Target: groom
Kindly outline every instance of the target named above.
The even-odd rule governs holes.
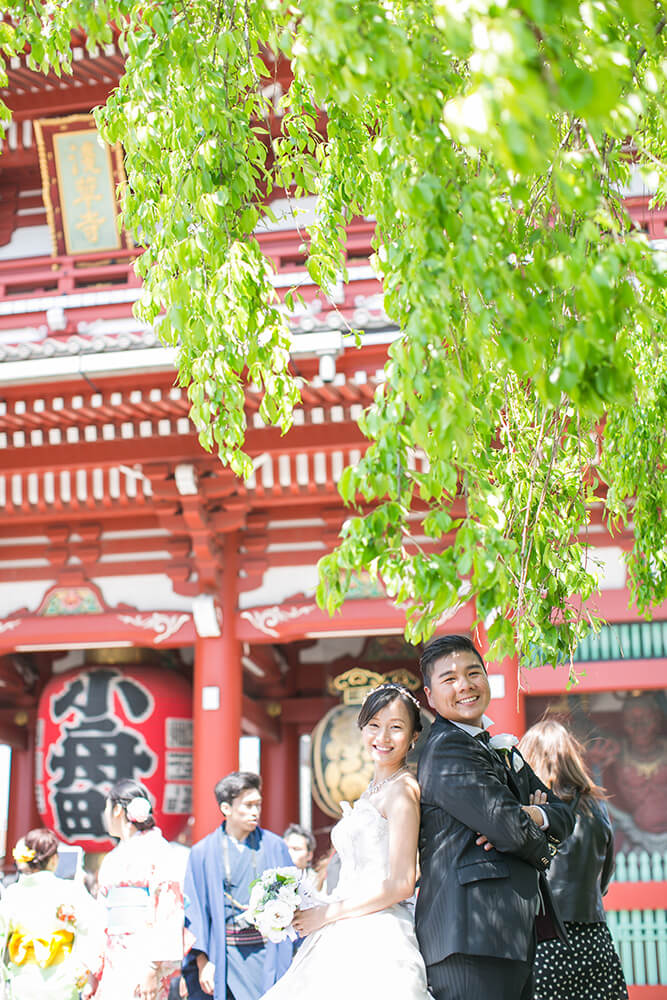
[[[420,858],[421,884],[415,914],[417,935],[427,968],[430,989],[437,1000],[530,1000],[533,994],[532,969],[536,939],[535,920],[544,902],[547,916],[560,929],[545,879],[537,876],[547,868],[558,844],[570,834],[575,823],[571,809],[548,790],[515,750],[505,762],[501,753],[490,748],[485,728],[492,723],[484,714],[490,702],[490,688],[482,657],[469,638],[457,634],[436,638],[423,649],[421,664],[427,701],[437,714],[419,762],[421,797]]]

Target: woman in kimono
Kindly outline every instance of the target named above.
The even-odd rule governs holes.
[[[100,982],[95,996],[96,1000],[167,1000],[170,981],[179,968],[183,952],[183,898],[176,855],[156,826],[148,791],[133,779],[124,779],[113,786],[109,793],[105,810],[105,821],[110,835],[119,839],[119,845],[105,857],[100,867],[98,898],[106,908],[106,938]]]
[[[100,944],[101,920],[96,903],[80,883],[56,877],[58,841],[53,831],[42,828],[32,830],[16,844],[13,854],[19,873],[19,880],[7,888],[0,904],[0,932],[2,940],[3,970],[12,1000],[77,1000],[80,991],[92,986],[88,972],[95,967]]]

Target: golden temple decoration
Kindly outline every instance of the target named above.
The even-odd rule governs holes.
[[[330,680],[328,685],[330,693],[342,695],[344,705],[361,705],[367,694],[385,681],[385,675],[359,667],[354,667]]]

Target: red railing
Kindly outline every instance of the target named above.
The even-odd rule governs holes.
[[[140,283],[131,264],[141,251],[134,249],[73,256],[35,257],[0,261],[0,300],[37,298],[47,295],[60,295],[111,287],[137,287]],[[274,261],[278,272],[299,270],[305,267],[305,254],[303,244],[307,234],[287,230],[260,234],[257,238],[264,253]],[[360,263],[367,260],[372,251],[371,244],[375,223],[368,221],[355,221],[348,226],[347,255],[348,263]]]
[[[111,253],[88,254],[84,257],[69,256],[37,257],[0,261],[0,300],[36,298],[48,295],[60,295],[111,287],[136,286],[140,284],[131,264],[137,256],[137,250],[122,250]]]

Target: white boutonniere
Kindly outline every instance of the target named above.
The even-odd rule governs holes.
[[[519,741],[515,735],[504,733],[491,737],[489,744],[491,748],[506,754],[508,765],[511,765],[514,770],[518,772],[523,767],[524,763],[523,758],[517,753],[513,753],[514,748],[516,747]]]

